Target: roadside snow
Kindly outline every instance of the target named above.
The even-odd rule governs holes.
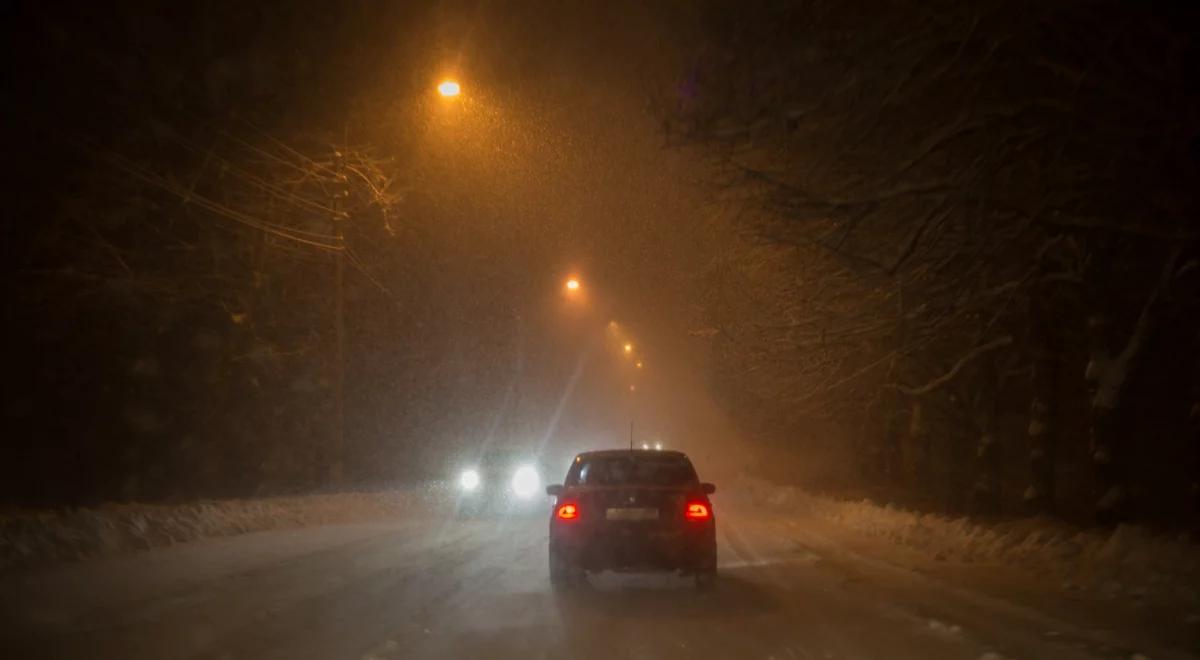
[[[111,504],[93,508],[0,514],[0,570],[16,565],[37,562],[90,557],[264,530],[383,519],[409,510],[423,498],[421,492],[392,490],[257,499],[201,501],[179,505]]]
[[[808,513],[858,532],[923,552],[935,560],[1011,566],[1045,577],[1052,577],[1064,588],[1093,590],[1107,597],[1141,598],[1151,595],[1166,595],[1194,602],[1200,599],[1200,546],[1183,536],[1157,535],[1137,526],[1123,525],[1111,530],[1077,528],[1049,518],[1027,518],[1001,522],[976,522],[967,518],[927,514],[877,504],[867,500],[845,501],[811,494],[799,488],[748,479],[741,484],[752,500],[773,510]]]

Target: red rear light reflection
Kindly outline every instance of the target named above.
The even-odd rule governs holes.
[[[708,519],[710,516],[709,506],[701,502],[692,502],[687,505],[685,512],[685,517],[689,520],[698,521]]]
[[[577,505],[573,503],[564,503],[558,507],[556,514],[559,519],[564,520],[576,520],[579,516],[579,511]]]

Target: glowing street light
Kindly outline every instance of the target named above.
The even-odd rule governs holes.
[[[571,278],[566,281],[565,288],[569,291],[576,291],[581,288],[581,284],[579,280],[574,278]]]
[[[449,98],[458,96],[460,94],[461,90],[460,84],[456,81],[452,80],[445,80],[439,84],[437,88],[438,92],[441,96]]]
[[[637,361],[635,365],[636,368],[638,369],[642,369],[643,367],[643,362],[641,361]]]
[[[627,355],[631,354],[633,350],[633,346],[632,343],[625,343],[623,347],[623,352]]]

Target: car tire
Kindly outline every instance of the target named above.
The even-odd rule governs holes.
[[[550,581],[553,589],[560,592],[575,588],[584,579],[582,571],[552,546],[549,551],[549,559],[548,564]]]
[[[713,590],[715,587],[717,576],[717,569],[716,548],[714,547],[705,555],[705,559],[700,562],[693,575],[696,588],[700,591],[705,592]]]

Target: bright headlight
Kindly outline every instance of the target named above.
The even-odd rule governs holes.
[[[480,482],[479,474],[474,469],[469,469],[462,472],[460,476],[459,483],[460,487],[464,490],[469,491],[473,490],[479,486]]]
[[[527,466],[522,466],[515,473],[512,480],[512,488],[517,497],[526,498],[530,497],[536,493],[540,486],[540,478],[537,472],[533,467]]]

